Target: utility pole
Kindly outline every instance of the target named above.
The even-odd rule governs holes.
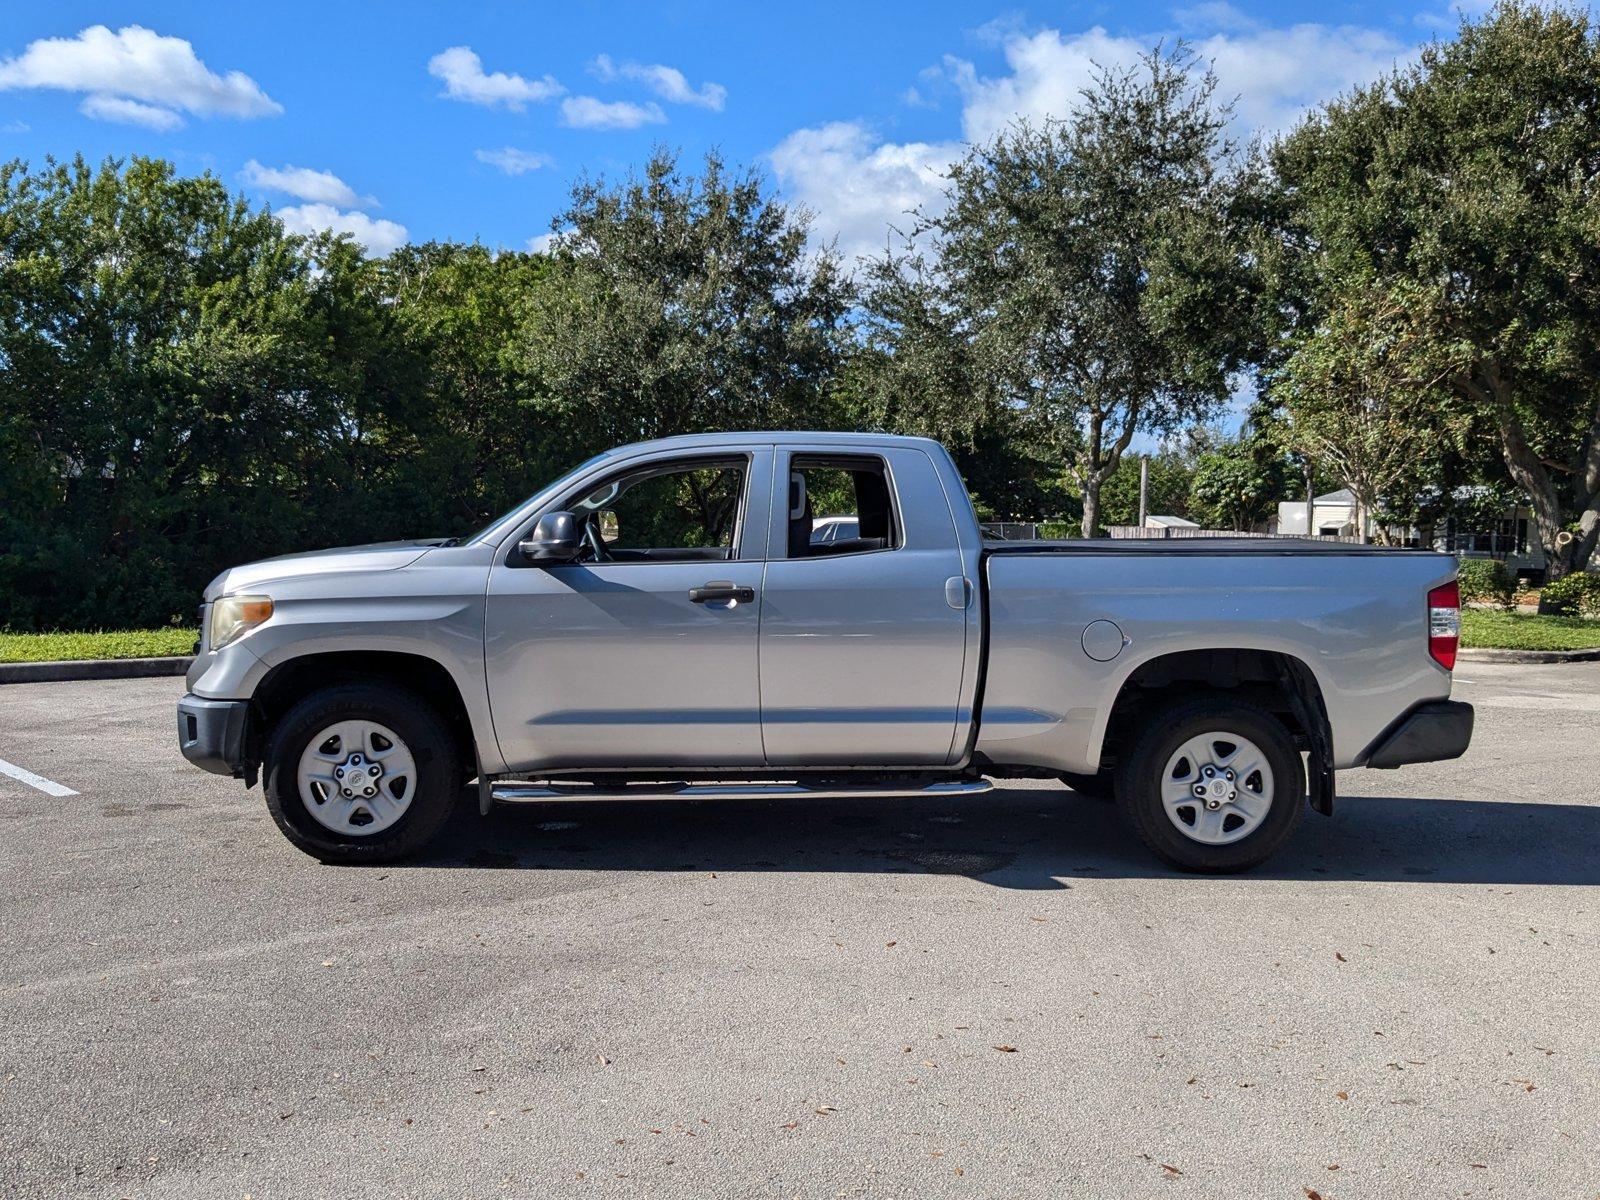
[[[1148,515],[1148,478],[1149,470],[1148,455],[1140,455],[1139,513],[1138,523],[1141,528],[1145,526]]]
[[[1314,467],[1310,457],[1306,456],[1304,460],[1305,499],[1306,517],[1306,533],[1307,537],[1316,536],[1314,520]]]

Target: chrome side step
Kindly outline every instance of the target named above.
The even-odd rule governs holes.
[[[538,802],[561,800],[743,799],[778,798],[929,797],[978,795],[994,789],[989,779],[958,779],[919,783],[911,780],[898,785],[892,780],[858,784],[844,783],[812,786],[798,783],[753,783],[731,782],[604,786],[583,784],[496,782],[489,787],[492,800],[503,803]]]

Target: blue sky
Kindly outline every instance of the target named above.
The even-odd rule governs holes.
[[[62,2],[7,5],[0,17],[0,157],[162,155],[189,172],[210,171],[255,201],[271,203],[291,226],[347,228],[378,252],[399,240],[470,239],[520,249],[546,231],[578,174],[623,175],[660,143],[696,156],[711,147],[765,170],[784,194],[816,212],[819,233],[852,254],[881,246],[889,223],[911,205],[936,198],[939,172],[968,138],[982,138],[1016,115],[1043,116],[1068,106],[1094,62],[1121,62],[1161,37],[1186,36],[1215,63],[1225,91],[1239,96],[1239,132],[1280,129],[1308,106],[1381,71],[1457,20],[1447,3],[1061,4],[1019,9],[968,3],[730,5],[698,2],[525,4],[343,3]]]

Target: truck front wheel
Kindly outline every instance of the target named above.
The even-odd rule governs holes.
[[[273,727],[264,756],[266,801],[271,814],[286,838],[306,853],[327,863],[382,863],[415,854],[436,835],[449,816],[459,792],[458,755],[446,724],[426,702],[406,691],[375,683],[348,683],[317,690],[293,706]]]
[[[1117,794],[1122,815],[1144,843],[1162,860],[1181,869],[1204,873],[1228,873],[1246,869],[1267,859],[1290,837],[1301,816],[1305,791],[1303,767],[1290,734],[1273,714],[1250,704],[1219,697],[1207,697],[1165,708],[1148,720],[1119,768]]]

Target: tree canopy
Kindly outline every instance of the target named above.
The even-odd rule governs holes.
[[[774,200],[758,174],[730,173],[717,155],[708,156],[699,175],[685,173],[674,154],[661,150],[652,155],[641,174],[616,184],[585,179],[575,188],[570,207],[555,219],[556,254],[542,285],[532,293],[521,351],[544,385],[537,407],[542,418],[562,424],[579,440],[596,448],[670,434],[714,430],[828,425],[830,389],[847,349],[845,319],[854,294],[833,253],[807,251],[808,220]]]
[[[1215,102],[1216,78],[1182,46],[1152,51],[1132,68],[1100,70],[1072,116],[1038,126],[1020,121],[951,167],[945,206],[919,214],[906,249],[876,265],[869,299],[874,343],[891,352],[902,394],[918,396],[894,409],[910,427],[942,432],[971,428],[962,411],[1002,410],[1016,414],[1027,432],[1064,461],[1082,496],[1084,536],[1099,531],[1099,493],[1137,432],[1164,432],[1203,419],[1225,399],[1249,344],[1253,291],[1240,192],[1249,173],[1235,168],[1227,129],[1229,106]]]
[[[1279,184],[1287,301],[1299,353],[1342,354],[1356,367],[1360,356],[1333,350],[1331,340],[1359,341],[1372,331],[1357,320],[1338,332],[1339,314],[1358,310],[1362,293],[1403,298],[1404,345],[1385,368],[1392,384],[1410,376],[1418,392],[1395,414],[1400,425],[1437,407],[1426,385],[1437,380],[1495,442],[1507,471],[1529,499],[1553,575],[1586,564],[1600,535],[1600,38],[1586,12],[1512,2],[1499,4],[1481,23],[1464,22],[1456,39],[1427,46],[1416,64],[1330,104],[1273,147],[1270,161]],[[1577,535],[1563,547],[1563,530]]]

